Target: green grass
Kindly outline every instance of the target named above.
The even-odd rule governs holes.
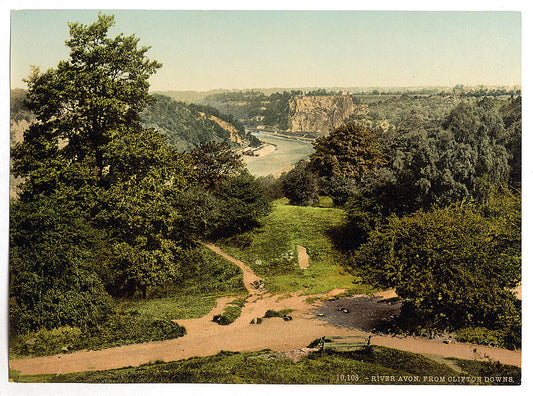
[[[159,298],[131,301],[123,301],[118,304],[118,309],[121,311],[133,310],[146,317],[164,318],[173,319],[183,319],[198,318],[206,315],[215,305],[216,299],[220,295],[179,295],[173,297]]]
[[[185,360],[166,363],[162,362],[114,370],[55,375],[21,376],[17,373],[11,373],[12,379],[21,382],[74,382],[97,383],[244,383],[267,384],[421,384],[434,384],[435,378],[444,379],[444,383],[449,383],[448,378],[470,376],[512,376],[515,384],[520,383],[520,369],[512,366],[506,366],[483,362],[463,361],[463,372],[459,372],[442,363],[436,362],[421,355],[383,347],[372,347],[371,351],[312,353],[296,363],[276,352],[268,350],[247,353],[221,352],[216,355],[207,357],[196,357]],[[394,376],[395,381],[391,382],[390,378],[383,378],[383,376]],[[411,380],[403,383],[402,378]],[[487,385],[492,382],[481,382]]]
[[[344,258],[343,254],[335,249],[333,242],[329,235],[337,228],[343,225],[345,220],[343,210],[336,208],[308,207],[291,206],[277,201],[271,214],[262,220],[261,227],[219,243],[231,255],[241,260],[249,265],[255,273],[264,278],[266,287],[272,292],[282,293],[302,290],[305,294],[322,293],[327,292],[335,288],[354,288],[354,277],[344,272],[342,266]],[[304,270],[298,267],[296,245],[304,246],[308,251],[310,267]],[[363,287],[366,293],[369,287]]]
[[[247,297],[242,297],[234,300],[228,303],[225,308],[222,314],[214,316],[212,321],[217,323],[221,325],[228,325],[232,323],[241,315],[242,309],[246,303]]]
[[[103,321],[90,328],[84,329],[66,326],[50,330],[44,329],[10,339],[10,358],[18,358],[28,356],[43,356],[70,352],[82,349],[102,349],[122,345],[175,338],[183,335],[187,330],[170,320],[196,318],[204,316],[215,306],[217,298],[223,296],[238,296],[248,293],[244,286],[241,269],[218,255],[203,247],[199,247],[189,253],[188,276],[178,282],[163,285],[150,293],[148,299],[117,300],[112,314]]]

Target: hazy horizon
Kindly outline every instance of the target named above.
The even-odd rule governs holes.
[[[136,34],[142,45],[151,46],[147,56],[164,64],[151,80],[150,91],[206,91],[220,89],[236,90],[320,87],[388,88],[393,87],[448,87],[460,84],[467,86],[521,86],[521,13],[508,11],[495,12],[479,11],[438,12],[406,11],[154,11],[102,10],[104,14],[114,14],[116,23],[109,36]],[[63,43],[69,36],[67,23],[78,21],[85,24],[95,22],[98,10],[19,10],[11,13],[11,88],[26,88],[22,80],[30,73],[30,65],[38,66],[43,70],[56,67],[59,61],[68,58],[68,50]]]

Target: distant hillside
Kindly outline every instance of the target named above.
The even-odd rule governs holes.
[[[248,127],[255,128],[259,127],[292,133],[309,132],[314,136],[327,134],[333,129],[339,126],[348,117],[354,114],[360,114],[366,112],[366,105],[356,104],[356,97],[345,92],[331,92],[324,89],[304,93],[299,91],[276,93],[268,95],[260,91],[225,92],[206,97],[200,102],[216,108],[222,112],[232,115]]]
[[[255,127],[259,125],[265,125],[285,131],[288,127],[289,101],[293,96],[302,94],[302,91],[295,91],[278,93],[274,93],[267,95],[259,91],[248,91],[226,92],[208,96],[201,100],[200,103],[211,106],[226,114],[230,114],[247,126],[251,127]]]
[[[207,91],[180,91],[176,90],[160,91],[153,91],[152,94],[156,94],[166,96],[171,98],[175,100],[190,103],[196,103],[208,96],[225,92],[229,90],[219,89],[214,89]]]
[[[223,115],[216,109],[206,106],[178,102],[166,96],[153,94],[155,101],[151,104],[140,114],[145,126],[156,129],[167,137],[169,143],[179,151],[189,151],[202,144],[210,141],[219,142],[227,141],[236,146],[259,145],[259,141],[254,137],[245,133],[244,127],[231,116]]]

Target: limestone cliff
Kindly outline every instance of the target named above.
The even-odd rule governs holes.
[[[289,103],[289,132],[313,132],[322,135],[326,135],[334,129],[341,125],[347,117],[353,114],[365,114],[368,110],[366,105],[355,105],[350,95],[325,95],[323,96],[296,96],[291,99]]]
[[[201,112],[200,113],[201,117],[210,119],[211,120],[215,122],[221,127],[227,131],[229,132],[229,140],[240,145],[244,144],[243,143],[243,140],[239,133],[239,132],[235,126],[213,115],[206,115],[205,113]]]

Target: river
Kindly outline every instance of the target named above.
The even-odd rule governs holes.
[[[312,142],[285,138],[257,132],[251,133],[264,143],[275,145],[275,150],[271,153],[260,157],[244,156],[244,161],[250,173],[256,176],[262,176],[273,175],[278,178],[282,172],[290,170],[298,161],[308,158],[310,154],[314,152]]]

